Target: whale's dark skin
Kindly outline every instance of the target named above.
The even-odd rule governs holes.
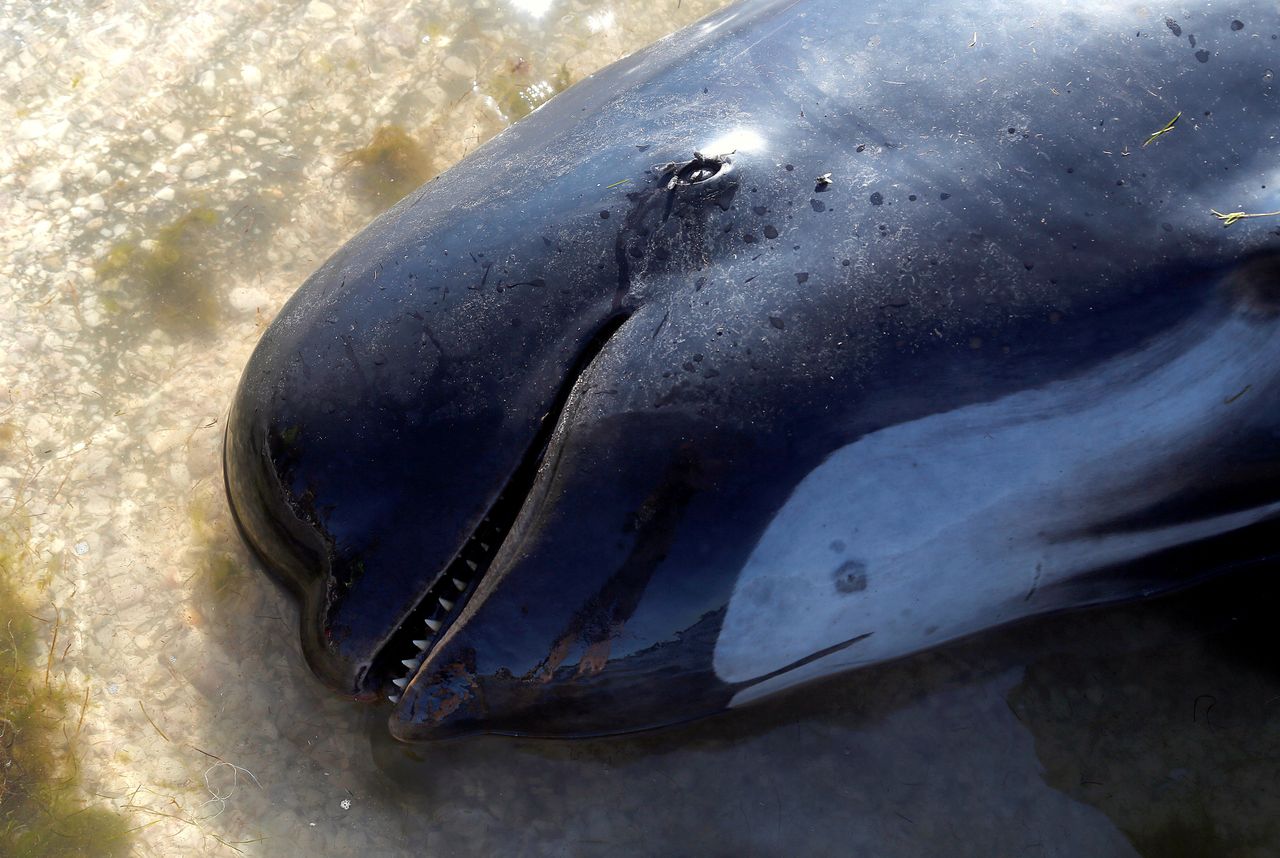
[[[396,692],[391,731],[407,741],[479,732],[563,736],[625,732],[691,719],[836,670],[897,655],[1036,613],[1154,593],[1230,567],[1268,562],[1276,552],[1280,473],[1280,365],[1266,350],[1280,335],[1280,217],[1222,221],[1209,211],[1263,213],[1280,209],[1280,11],[1265,2],[1164,7],[1121,4],[771,0],[740,3],[576,85],[383,215],[326,262],[287,304],[254,353],[233,406],[225,445],[228,494],[242,532],[272,572],[300,595],[303,652],[322,681],[357,698]],[[812,580],[781,560],[832,551],[830,587],[808,604]],[[857,599],[880,599],[868,620],[808,628],[805,617],[850,617]],[[892,564],[914,554],[905,592],[886,614]],[[426,659],[401,693],[391,683],[423,645]],[[861,538],[890,541],[878,567]],[[841,538],[816,540],[829,511]]]

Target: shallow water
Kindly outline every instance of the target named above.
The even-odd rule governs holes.
[[[75,758],[74,802],[118,815],[129,832],[95,852],[147,855],[547,854],[1266,855],[1280,851],[1280,697],[1269,573],[1250,571],[1158,602],[1040,620],[807,689],[746,711],[646,736],[573,743],[485,739],[406,749],[386,738],[385,711],[334,699],[309,676],[298,649],[295,607],[260,575],[234,532],[222,495],[218,453],[225,410],[252,345],[293,288],[370,217],[572,81],[721,5],[715,0],[507,0],[291,6],[236,0],[200,12],[161,0],[152,3],[0,4],[3,128],[0,158],[0,520],[7,546],[0,571],[22,589],[33,617],[32,681],[63,693],[66,703],[46,724],[49,744]],[[0,823],[14,819],[14,797],[0,789]]]

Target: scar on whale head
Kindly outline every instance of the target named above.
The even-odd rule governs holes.
[[[224,457],[229,498],[242,532],[272,574],[298,595],[303,653],[320,680],[353,698],[391,697],[393,735],[415,741],[479,732],[573,737],[640,730],[700,717],[859,666],[879,663],[1032,615],[1153,594],[1272,557],[1280,502],[1280,238],[1263,217],[1222,226],[1210,209],[1280,210],[1279,148],[1257,79],[1275,61],[1261,40],[1218,40],[1203,64],[1172,36],[1135,40],[1129,17],[1107,6],[1072,7],[1027,0],[1025,20],[1040,22],[1034,58],[1023,47],[1032,26],[945,0],[925,14],[880,0],[760,0],[736,4],[567,90],[374,221],[310,276],[267,331],[245,370],[228,425]],[[1218,15],[1201,1],[1179,19],[1208,34]],[[1070,99],[1045,97],[1042,79],[1072,80]],[[1140,145],[1177,110],[1184,119],[1146,148]],[[956,33],[990,33],[975,50]]]

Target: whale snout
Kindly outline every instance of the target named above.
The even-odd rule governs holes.
[[[263,337],[244,372],[226,433],[225,470],[229,499],[245,537],[275,577],[300,597],[303,651],[318,677],[343,694],[361,697],[392,693],[470,598],[522,506],[575,381],[639,305],[627,276],[649,276],[670,262],[651,253],[663,212],[655,203],[678,191],[696,207],[720,211],[706,189],[727,188],[728,163],[703,158],[653,172],[650,156],[631,151],[629,159],[647,190],[636,217],[627,217],[635,202],[595,181],[597,199],[574,191],[585,179],[571,172],[541,176],[516,192],[507,187],[479,203],[471,193],[478,181],[492,182],[492,166],[482,161],[427,186],[349,242],[304,284]]]

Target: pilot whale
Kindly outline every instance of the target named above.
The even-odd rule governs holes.
[[[639,730],[701,717],[858,666],[877,664],[1032,615],[1156,594],[1222,571],[1268,563],[1280,533],[1280,131],[1275,72],[1280,66],[1280,16],[1273,4],[1244,0],[1235,5],[1031,0],[746,0],[575,85],[382,215],[320,267],[288,302],[254,351],[232,406],[224,447],[228,498],[242,533],[272,574],[298,594],[303,653],[321,680],[353,698],[391,697],[390,731],[407,742],[479,733],[577,737]]]

